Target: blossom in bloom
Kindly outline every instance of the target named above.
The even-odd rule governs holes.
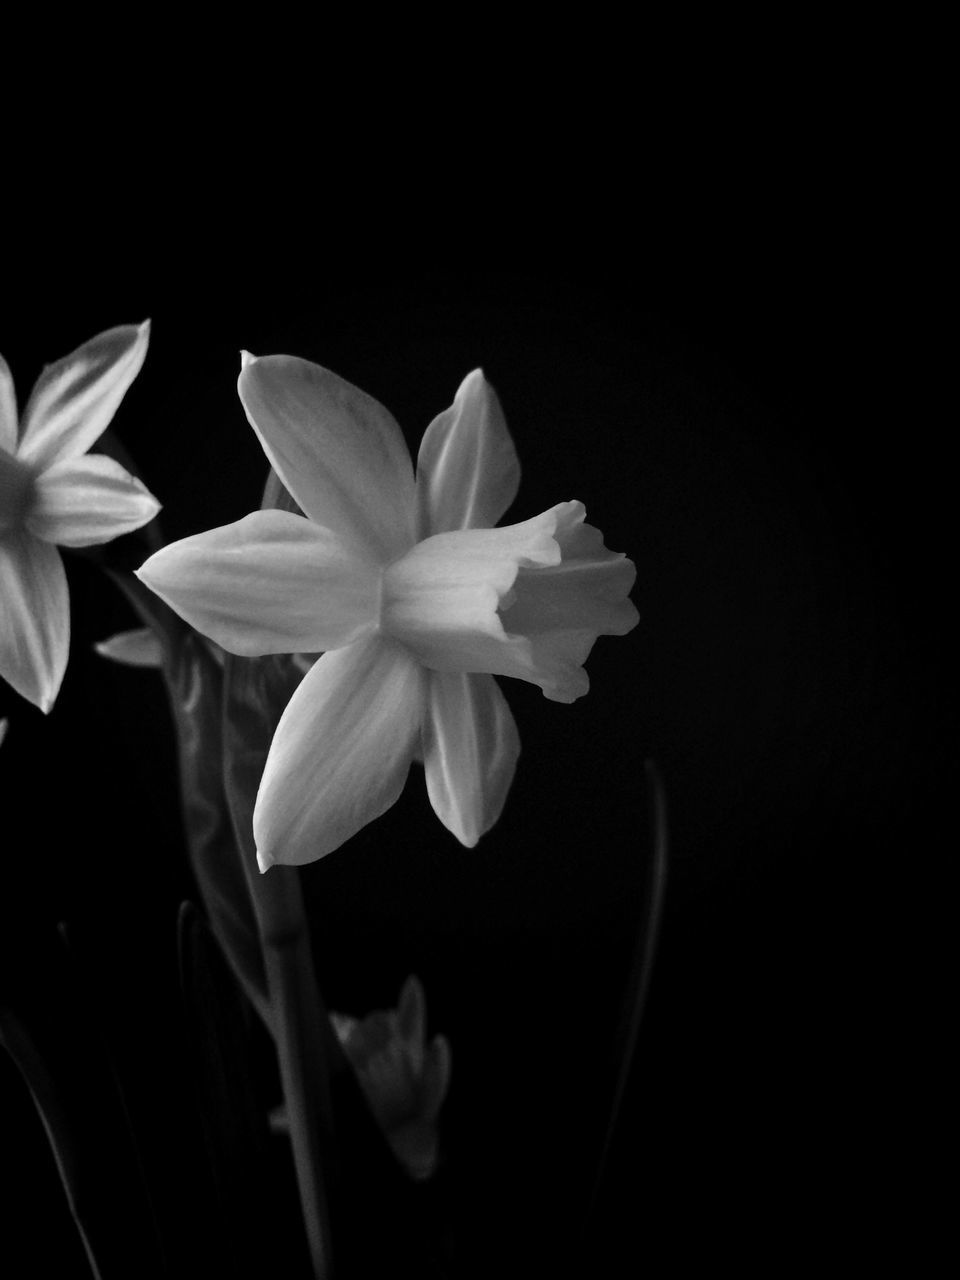
[[[578,501],[566,501],[525,522],[494,529],[516,494],[521,470],[496,397],[479,369],[466,376],[451,406],[432,421],[420,446],[416,477],[399,426],[378,402],[323,368],[292,356],[244,357],[239,383],[240,400],[273,468],[304,514],[262,509],[232,524],[184,539],[157,552],[138,570],[140,578],[191,624],[232,654],[321,653],[296,689],[275,730],[257,797],[253,820],[259,865],[307,863],[331,852],[397,800],[414,757],[422,757],[430,801],[444,825],[468,847],[499,817],[520,752],[517,728],[494,674],[533,681],[551,699],[570,703],[589,689],[583,663],[598,634],[624,635],[638,622],[627,596],[636,575],[631,561],[606,549]]]
[[[144,360],[149,336],[149,321],[139,326],[123,326],[102,333],[41,373],[18,428],[14,387],[6,362],[0,357],[0,673],[19,693],[46,712],[52,707],[62,682],[69,651],[69,602],[66,575],[58,547],[82,547],[105,542],[148,523],[160,505],[141,483],[110,457],[86,454],[108,425]]]
[[[418,1181],[429,1177],[435,1169],[438,1152],[437,1117],[449,1085],[451,1058],[448,1041],[439,1034],[427,1046],[425,996],[419,980],[412,975],[405,983],[396,1009],[376,1011],[359,1020],[332,1011],[333,1027],[352,1066],[374,1116],[401,1164]]]

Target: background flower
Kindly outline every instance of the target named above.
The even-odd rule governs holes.
[[[444,1036],[438,1034],[427,1045],[425,996],[421,982],[412,974],[405,982],[396,1009],[374,1011],[360,1020],[335,1012],[330,1013],[334,1028],[376,1119],[399,1161],[416,1180],[427,1179],[435,1170],[438,1153],[437,1117],[449,1086],[451,1059],[449,1044]]]
[[[0,356],[0,602],[0,674],[23,696],[47,713],[52,707],[64,676],[69,650],[70,624],[67,580],[58,547],[81,547],[107,542],[148,522],[159,509],[159,503],[136,478],[110,457],[85,455],[105,430],[143,362],[149,339],[149,321],[139,326],[123,326],[102,333],[60,361],[43,369],[18,428],[13,381],[5,361]]]

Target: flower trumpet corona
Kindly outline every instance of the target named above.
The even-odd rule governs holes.
[[[421,442],[416,476],[399,426],[378,402],[318,365],[284,355],[254,359],[244,354],[239,396],[270,463],[304,514],[262,509],[232,524],[179,541],[152,555],[139,570],[139,577],[185,619],[231,654],[322,653],[297,687],[276,727],[259,788],[253,819],[259,866],[308,863],[330,852],[397,801],[414,756],[423,756],[429,798],[440,819],[465,846],[473,846],[501,813],[520,749],[515,722],[493,675],[517,677],[538,684],[548,698],[570,703],[589,689],[582,665],[598,634],[624,635],[638,622],[627,596],[636,575],[631,561],[606,549],[578,501],[563,502],[526,522],[493,528],[515,498],[521,470],[497,398],[479,369],[463,380],[451,407],[434,419]]]
[[[102,333],[41,373],[18,429],[13,383],[6,363],[0,357],[0,673],[19,693],[46,713],[52,707],[63,679],[69,651],[70,624],[67,579],[58,547],[81,547],[103,543],[146,524],[159,511],[159,502],[113,458],[86,453],[103,433],[143,363],[148,344],[149,321],[139,326],[124,326]]]

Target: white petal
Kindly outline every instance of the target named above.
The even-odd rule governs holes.
[[[514,718],[494,678],[490,675],[429,672],[427,710],[424,721],[424,760],[429,798],[438,817],[463,845],[473,847],[500,815],[515,772],[520,743]]]
[[[56,462],[36,477],[33,502],[25,522],[29,531],[42,540],[59,546],[80,547],[104,543],[147,524],[157,513],[161,505],[141,482],[115,460],[105,455],[92,455]]]
[[[286,355],[247,360],[241,372],[237,387],[249,421],[258,436],[272,466],[305,513],[316,522],[363,546],[369,556],[384,564],[403,554],[414,543],[415,493],[412,465],[400,428],[387,410],[371,397],[329,371],[313,363]]]
[[[0,355],[0,449],[12,454],[16,452],[18,441],[18,428],[17,408],[14,384],[9,368],[4,358]]]
[[[380,571],[359,556],[355,547],[306,519],[283,511],[257,511],[234,523],[187,538],[163,548],[148,559],[136,575],[194,627],[229,652],[243,656],[328,650],[349,644],[376,625]]]
[[[149,340],[148,320],[139,326],[121,326],[100,334],[57,363],[46,367],[38,380],[26,409],[19,452],[23,459],[44,468],[56,461],[66,461],[86,453],[110,423],[127,390],[143,364]]]
[[[102,641],[95,643],[94,648],[100,656],[124,665],[146,668],[158,668],[162,666],[162,649],[156,633],[150,628],[138,628],[117,633]]]
[[[435,418],[424,435],[418,456],[417,487],[419,538],[458,529],[494,527],[515,499],[520,479],[520,464],[495,392],[478,368],[466,377],[457,392],[453,405]]]
[[[373,636],[345,649],[323,655],[301,682],[284,711],[272,741],[257,798],[253,823],[260,867],[265,871],[272,863],[297,864],[309,863],[332,851],[395,803],[403,789],[420,729],[422,709],[422,672],[416,663],[398,647]]]
[[[59,691],[68,659],[70,628],[68,587],[60,554],[55,548],[22,531],[8,534],[0,539],[0,674],[25,698],[45,712],[49,712]]]

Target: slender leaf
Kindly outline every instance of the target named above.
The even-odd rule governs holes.
[[[615,1034],[614,1049],[615,1076],[610,1107],[584,1229],[588,1231],[597,1214],[626,1090],[632,1073],[643,1015],[646,1004],[657,946],[666,888],[669,849],[666,803],[662,778],[655,763],[649,759],[644,763],[650,810],[650,840],[631,966],[625,987],[619,1023]]]

